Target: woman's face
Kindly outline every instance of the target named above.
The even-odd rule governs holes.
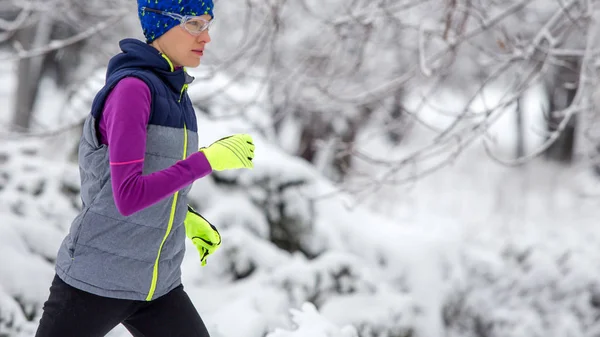
[[[154,41],[152,45],[169,58],[175,67],[181,66],[193,68],[199,66],[201,57],[203,56],[205,45],[211,41],[208,29],[201,32],[200,35],[195,36],[190,33],[180,25],[171,29]],[[200,17],[207,20],[211,19],[211,15],[204,15]]]

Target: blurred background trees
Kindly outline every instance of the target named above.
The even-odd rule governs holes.
[[[595,119],[596,114],[585,101],[593,96],[596,78],[595,61],[598,49],[594,32],[596,11],[594,1],[512,1],[440,0],[418,1],[363,0],[322,2],[313,0],[248,1],[244,4],[218,2],[214,39],[205,63],[211,65],[209,77],[225,73],[231,80],[212,91],[210,97],[197,98],[197,105],[209,108],[211,100],[232,84],[246,82],[256,85],[256,95],[229,112],[247,114],[250,105],[260,100],[269,116],[251,116],[269,137],[281,140],[287,151],[322,167],[332,179],[341,182],[353,165],[353,156],[362,151],[357,143],[363,129],[375,123],[392,146],[399,144],[416,124],[433,130],[428,149],[414,153],[412,160],[417,161],[428,152],[437,152],[451,140],[456,140],[454,147],[465,147],[473,134],[484,135],[500,114],[510,114],[514,122],[515,143],[508,159],[513,160],[543,153],[550,159],[571,163],[577,144],[594,143],[589,136],[588,124],[577,123],[578,118]],[[29,129],[39,88],[48,78],[58,87],[65,91],[82,83],[117,50],[117,40],[126,36],[139,37],[134,4],[121,0],[80,2],[68,0],[24,1],[3,0],[0,5],[2,59],[18,61],[18,82],[14,89],[11,125],[25,131]],[[435,97],[450,90],[461,97],[450,111],[433,107]],[[528,111],[522,100],[536,90],[533,98],[538,105],[537,112]],[[485,108],[477,108],[491,89],[501,93],[496,102],[484,102]],[[545,126],[531,126],[532,114],[541,113]],[[430,118],[453,119],[444,126],[432,125]],[[595,156],[592,144],[580,156],[589,159]],[[439,110],[437,117],[423,117],[424,109]],[[392,168],[406,163],[405,159],[384,162]],[[532,138],[548,141],[528,145]],[[297,135],[293,141],[285,139],[290,132]],[[582,77],[584,66],[589,75]]]
[[[55,86],[62,90],[69,90],[74,84],[83,80],[89,75],[94,66],[106,61],[116,48],[107,44],[111,39],[121,35],[126,31],[123,21],[124,16],[131,13],[135,7],[123,1],[88,1],[84,2],[73,0],[23,1],[11,1],[3,0],[0,4],[0,45],[3,51],[2,58],[4,62],[17,62],[17,84],[14,88],[14,104],[11,108],[12,114],[11,125],[17,130],[25,132],[31,129],[32,118],[39,95],[39,90],[45,80],[52,81]]]

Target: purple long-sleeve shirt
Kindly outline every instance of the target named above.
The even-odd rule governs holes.
[[[161,200],[199,179],[211,173],[212,169],[203,152],[196,152],[166,169],[146,175],[142,175],[146,142],[146,130],[150,115],[151,95],[148,86],[140,79],[129,77],[121,80],[110,93],[106,100],[99,126],[99,136],[101,143],[108,145],[113,194],[117,208],[123,215],[128,216]]]

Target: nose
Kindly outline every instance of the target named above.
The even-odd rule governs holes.
[[[210,34],[208,29],[207,29],[203,31],[198,35],[198,42],[202,43],[202,42],[206,44],[210,42],[211,41]]]

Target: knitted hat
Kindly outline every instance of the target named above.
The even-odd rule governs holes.
[[[177,14],[184,15],[199,16],[207,14],[213,17],[213,0],[137,0],[138,6],[138,13],[145,38],[149,44],[158,38],[172,28],[180,24],[178,20],[156,13],[142,10],[143,7],[154,9]]]

